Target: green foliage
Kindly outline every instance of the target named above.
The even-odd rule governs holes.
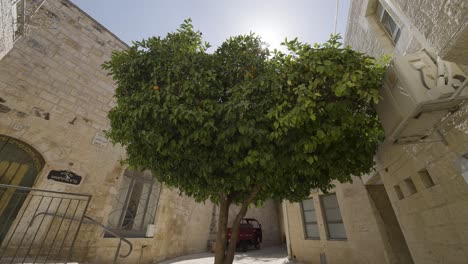
[[[373,156],[383,136],[373,105],[378,102],[378,90],[381,85],[385,64],[347,47],[341,48],[339,37],[335,35],[326,43],[314,46],[294,40],[284,42],[290,52],[284,53],[275,50],[271,55],[256,34],[231,37],[212,53],[207,52],[208,44],[203,42],[200,32],[196,32],[188,19],[177,32],[168,34],[165,38],[153,37],[133,44],[130,49],[113,53],[112,59],[103,65],[104,69],[109,70],[117,84],[116,94],[117,104],[109,113],[112,128],[108,135],[113,142],[122,144],[128,152],[128,163],[132,166],[151,169],[159,180],[200,201],[210,199],[215,202],[229,194],[237,202],[243,201],[256,185],[261,188],[253,202],[260,203],[268,198],[299,200],[307,196],[312,188],[326,190],[332,187],[332,181],[346,182],[351,180],[351,176],[370,172],[373,166]]]

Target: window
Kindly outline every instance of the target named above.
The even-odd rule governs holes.
[[[386,32],[387,32],[395,44],[396,44],[400,36],[401,30],[401,29],[387,11],[382,5],[379,0],[377,7],[377,11],[376,14],[377,18],[381,23]]]
[[[23,35],[24,31],[24,24],[25,20],[24,16],[25,16],[24,12],[25,8],[24,9],[25,1],[23,0],[12,0],[11,3],[12,8],[11,8],[13,19],[13,40],[16,41],[19,37]]]
[[[301,204],[303,220],[306,240],[307,239],[320,239],[320,238],[316,217],[316,215],[313,203],[313,199],[311,197],[310,199],[303,200]]]
[[[161,186],[154,178],[148,170],[143,172],[127,169],[124,174],[122,184],[116,197],[113,204],[113,208],[109,216],[109,226],[116,233],[129,237],[144,237],[146,233],[146,229],[149,224],[153,224],[161,190]],[[105,237],[112,237],[106,233]]]
[[[417,192],[416,186],[415,185],[412,179],[411,178],[408,178],[404,179],[404,182],[408,195],[411,195]]]
[[[396,194],[399,200],[401,200],[405,197],[404,196],[401,189],[399,185],[395,185],[394,188]]]
[[[427,170],[427,169],[423,168],[425,169],[420,170],[418,173],[425,188],[429,188],[435,185],[435,184],[431,176]]]
[[[336,196],[336,194],[329,194],[327,195],[322,195],[321,198],[322,206],[324,214],[324,220],[326,227],[328,239],[347,239],[347,237],[339,206]]]

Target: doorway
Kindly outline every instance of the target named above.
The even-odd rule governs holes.
[[[3,240],[20,209],[27,195],[24,191],[17,190],[13,188],[7,188],[3,185],[8,185],[28,187],[32,187],[38,175],[44,166],[45,162],[42,156],[31,146],[17,139],[4,135],[0,135],[0,184],[4,187],[0,189],[0,242]]]
[[[375,184],[373,185],[366,185],[366,189],[375,209],[378,213],[376,216],[380,232],[382,236],[387,257],[390,264],[414,264],[408,247],[395,213],[391,204],[390,200],[383,184]]]

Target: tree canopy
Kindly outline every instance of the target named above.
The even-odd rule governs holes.
[[[126,148],[130,165],[152,170],[159,181],[177,188],[183,193],[200,201],[210,199],[216,203],[230,195],[234,202],[241,203],[255,191],[250,203],[259,203],[269,198],[297,201],[307,197],[311,189],[327,190],[332,187],[332,181],[346,182],[351,180],[351,176],[370,172],[373,167],[373,157],[383,136],[374,108],[383,76],[385,65],[373,58],[347,47],[342,47],[338,35],[332,35],[329,41],[321,45],[302,43],[296,39],[284,42],[289,52],[274,51],[270,53],[259,36],[252,34],[231,37],[211,53],[201,34],[194,30],[190,20],[186,20],[176,32],[170,33],[165,37],[153,37],[134,43],[128,50],[114,52],[111,59],[102,66],[113,76],[117,86],[115,93],[117,104],[110,112],[111,129],[107,135],[115,143],[120,143]]]

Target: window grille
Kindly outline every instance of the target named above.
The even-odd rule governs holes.
[[[109,225],[115,233],[128,237],[145,237],[147,225],[154,223],[161,189],[161,184],[158,183],[149,171],[139,171],[127,169],[124,174],[122,183],[117,195],[113,203],[113,208],[109,216]]]
[[[24,0],[12,0],[11,3],[11,9],[13,20],[13,41],[15,41],[21,37],[24,33],[25,24],[25,4],[26,4]]]
[[[313,198],[310,198],[303,201],[302,200],[301,206],[303,219],[304,229],[306,239],[320,239],[315,209],[313,203]]]
[[[347,239],[345,228],[342,218],[339,206],[337,199],[336,194],[328,194],[326,195],[322,195],[321,198],[322,207],[324,215],[324,221],[326,225],[326,228],[328,239],[335,239],[340,240]]]
[[[377,6],[377,10],[376,14],[377,18],[380,22],[383,27],[395,44],[397,43],[400,36],[401,30],[401,28],[395,21],[389,13],[383,6],[379,1]]]

